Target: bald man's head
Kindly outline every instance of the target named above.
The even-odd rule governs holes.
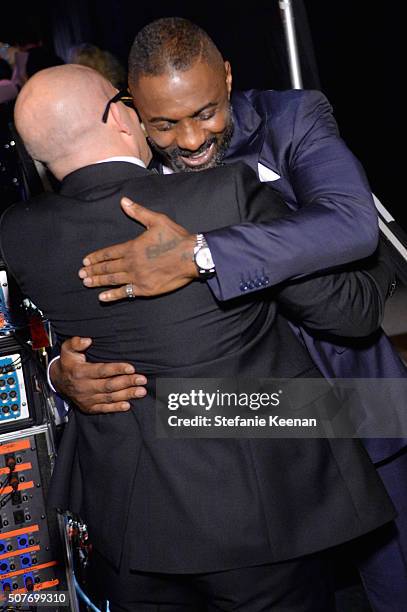
[[[144,140],[135,113],[121,105],[113,111],[113,116],[106,125],[101,120],[107,102],[115,95],[116,91],[112,84],[96,71],[86,67],[72,64],[50,68],[39,72],[29,79],[18,96],[15,107],[15,122],[17,130],[31,156],[47,164],[56,175],[62,176],[82,166],[113,155],[140,155],[136,144]]]

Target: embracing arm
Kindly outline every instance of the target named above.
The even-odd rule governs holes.
[[[395,290],[395,274],[385,243],[381,242],[374,254],[369,257],[351,264],[280,284],[272,288],[272,299],[276,299],[288,317],[295,320],[308,329],[340,336],[360,337],[369,335],[381,326],[386,298]],[[235,173],[237,193],[241,219],[258,224],[277,223],[279,218],[294,219],[297,213],[292,213],[287,216],[287,207],[268,184],[248,191],[250,180],[248,173]],[[265,273],[255,267],[246,266],[240,270],[240,277],[245,279],[243,287]]]
[[[144,376],[136,373],[134,367],[127,363],[89,363],[86,358],[86,350],[90,347],[92,340],[88,338],[73,337],[62,343],[60,355],[50,363],[48,375],[54,389],[63,397],[71,401],[84,412],[95,413],[125,411],[130,409],[129,400],[144,397],[146,392],[143,386],[147,381]]]
[[[208,232],[206,236],[216,266],[217,276],[208,282],[217,299],[224,300],[240,296],[241,270],[259,268],[268,276],[271,286],[290,279],[368,257],[375,251],[378,239],[378,222],[373,200],[363,169],[339,136],[330,105],[319,91],[298,92],[299,102],[287,102],[293,106],[293,110],[284,114],[284,121],[290,120],[292,132],[288,135],[288,128],[279,142],[281,128],[273,124],[273,117],[269,120],[272,124],[274,154],[282,156],[281,165],[285,169],[281,181],[289,181],[299,208],[294,215],[267,222],[252,222]]]

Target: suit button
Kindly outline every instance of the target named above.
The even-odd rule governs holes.
[[[255,285],[254,281],[250,280],[251,281],[248,281],[247,285],[248,289],[252,289],[256,286]]]
[[[256,278],[254,282],[255,287],[261,287],[263,284],[261,280],[262,279]]]
[[[242,292],[246,291],[248,290],[248,286],[246,282],[241,282],[239,287]]]
[[[267,276],[262,276],[260,280],[262,285],[265,286],[267,286],[269,283],[269,277]]]

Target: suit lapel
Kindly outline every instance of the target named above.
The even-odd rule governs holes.
[[[282,166],[283,160],[276,159],[273,148],[272,133],[272,121],[267,119],[271,106],[262,105],[262,101],[254,98],[250,91],[245,94],[241,92],[235,93],[232,98],[235,126],[233,138],[225,161],[230,162],[241,160],[248,164],[259,176],[258,167],[260,163],[280,176],[277,180],[273,180],[272,185],[282,196],[290,207],[297,209],[298,205],[291,185],[285,177],[286,172]],[[259,113],[256,109],[255,103],[257,103]]]
[[[226,163],[243,161],[253,169],[256,174],[258,174],[258,163],[264,140],[265,135],[264,122],[242,93],[237,92],[233,94],[232,101],[234,124],[234,130],[231,142],[225,158]]]

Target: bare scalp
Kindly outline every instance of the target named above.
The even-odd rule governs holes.
[[[29,79],[18,96],[15,108],[15,121],[16,127],[25,144],[27,149],[33,158],[51,164],[60,158],[70,155],[81,146],[91,137],[93,131],[100,129],[98,120],[101,116],[107,100],[116,92],[112,85],[98,73],[90,68],[72,64],[42,70]]]

